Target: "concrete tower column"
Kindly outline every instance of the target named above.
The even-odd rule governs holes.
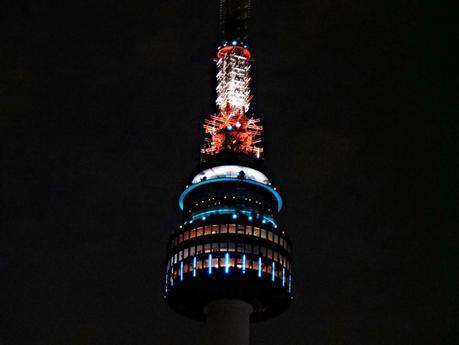
[[[206,315],[207,323],[209,331],[207,345],[249,345],[250,327],[250,315],[253,311],[252,305],[240,300],[223,299],[211,302],[204,307],[204,311]]]

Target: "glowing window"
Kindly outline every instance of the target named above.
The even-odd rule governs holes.
[[[229,227],[229,233],[234,234],[236,233],[236,225],[234,224],[230,224]]]
[[[178,263],[177,262],[177,254],[175,254],[174,257],[174,264]]]
[[[184,250],[184,259],[186,259],[187,258],[189,253],[189,249],[187,248],[185,249]]]
[[[183,251],[180,251],[179,253],[179,257],[178,259],[180,262],[183,258]]]
[[[234,258],[230,258],[230,267],[233,267],[234,269],[235,265],[235,259]]]
[[[212,252],[218,252],[219,250],[219,243],[212,243]]]
[[[273,241],[273,233],[269,231],[267,233],[267,237],[269,241]]]
[[[194,256],[196,252],[195,249],[194,245],[193,247],[190,247],[189,250],[189,254],[190,256]]]
[[[197,245],[196,252],[196,254],[201,254],[203,251],[203,246],[201,245]]]
[[[237,258],[236,264],[238,269],[241,269],[242,267],[242,258]]]
[[[228,246],[226,242],[222,242],[221,244],[220,242],[220,250],[222,251],[226,251],[228,247]]]
[[[192,238],[196,237],[196,229],[192,229],[190,232],[190,238]]]
[[[245,229],[244,225],[237,225],[237,233],[239,234],[243,234],[245,233]]]
[[[210,235],[211,233],[211,227],[210,225],[206,225],[205,228],[205,235]]]
[[[198,227],[197,230],[197,235],[195,236],[199,237],[203,235],[203,227]]]
[[[228,245],[228,251],[230,252],[234,252],[235,250],[235,243],[230,242]]]
[[[219,267],[218,264],[219,259],[217,258],[213,258],[212,261],[212,267],[217,268]]]
[[[251,237],[252,233],[252,226],[246,226],[246,235],[250,235]]]
[[[185,231],[187,232],[184,232],[183,240],[185,241],[189,239],[189,231]]]
[[[260,229],[258,227],[254,227],[253,230],[253,236],[258,237],[260,236]]]
[[[260,237],[265,239],[266,237],[266,230],[265,229],[261,229],[261,233],[260,231],[261,236]]]
[[[253,260],[252,265],[252,269],[254,270],[258,270],[258,262],[257,260]]]
[[[203,260],[199,260],[197,263],[197,269],[200,270],[198,269],[203,269]]]
[[[218,234],[219,232],[219,225],[212,225],[212,234]]]
[[[277,245],[279,238],[280,237],[276,234],[274,234],[273,239],[273,240]]]
[[[206,243],[204,246],[204,251],[205,253],[209,253],[211,250],[211,245],[210,243]]]
[[[179,234],[178,239],[178,243],[181,243],[183,240],[183,234],[181,234],[183,233]]]
[[[220,232],[223,233],[227,233],[228,228],[227,224],[223,224],[221,225],[220,226]]]
[[[271,249],[267,249],[267,256],[269,259],[273,259],[273,251]]]

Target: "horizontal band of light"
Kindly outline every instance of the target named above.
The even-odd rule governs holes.
[[[229,274],[231,270],[238,271],[245,275],[247,269],[255,272],[260,279],[265,273],[265,277],[270,277],[272,282],[278,281],[285,287],[287,278],[288,276],[288,288],[290,293],[292,289],[292,275],[290,271],[286,271],[285,267],[281,266],[282,270],[277,272],[276,267],[276,261],[271,261],[271,272],[264,270],[263,266],[262,257],[258,257],[258,260],[253,260],[253,262],[258,261],[258,267],[254,268],[252,265],[249,269],[247,266],[247,259],[246,254],[242,255],[242,263],[240,266],[236,262],[236,257],[231,258],[231,254],[227,251],[224,256],[224,265],[218,267],[213,265],[213,259],[222,260],[221,256],[216,258],[210,253],[207,258],[202,260],[207,262],[207,267],[197,268],[197,263],[196,256],[193,257],[192,266],[189,271],[185,272],[184,269],[184,261],[181,261],[179,267],[180,267],[176,278],[174,278],[174,267],[171,267],[170,275],[166,271],[166,293],[168,290],[168,286],[174,286],[175,280],[184,281],[185,274],[192,273],[193,278],[197,276],[197,271],[202,270],[206,270],[209,275],[213,275],[214,268],[218,270],[222,268],[225,274]],[[279,278],[278,272],[282,274]]]
[[[213,209],[200,212],[196,213],[192,216],[192,220],[202,219],[211,215],[216,215],[216,214],[220,215],[229,214],[236,214],[240,213],[250,217],[252,213],[252,211],[242,210],[237,210],[234,208],[224,208],[220,209]],[[272,224],[274,228],[277,228],[277,224],[272,217],[267,216],[265,215],[261,215],[263,224],[268,222]]]
[[[203,185],[211,183],[226,182],[231,182],[244,183],[253,184],[263,188],[270,192],[274,196],[277,201],[278,205],[278,213],[282,208],[283,202],[281,197],[279,193],[275,189],[270,186],[260,182],[251,180],[235,178],[213,178],[215,179],[206,180],[193,184],[185,189],[183,193],[180,195],[179,202],[179,206],[181,210],[183,210],[184,202],[185,197],[193,190]]]
[[[242,171],[244,174],[245,179],[257,181],[266,184],[270,184],[268,177],[261,172],[255,169],[243,166],[235,165],[223,165],[207,169],[202,171],[193,178],[192,182],[193,184],[198,183],[202,181],[207,180],[218,178],[237,178]]]

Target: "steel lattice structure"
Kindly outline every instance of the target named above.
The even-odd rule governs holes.
[[[251,55],[248,49],[240,46],[234,41],[228,47],[227,45],[219,49],[216,60],[218,69],[217,78],[217,86],[216,91],[217,95],[216,104],[218,108],[217,114],[211,115],[204,122],[203,126],[207,136],[205,139],[204,146],[201,152],[208,155],[213,155],[223,151],[229,151],[247,154],[251,155],[259,159],[264,149],[259,145],[261,141],[261,132],[263,128],[260,124],[260,118],[248,117],[247,113],[250,108],[250,102],[252,98],[250,86],[250,79]]]

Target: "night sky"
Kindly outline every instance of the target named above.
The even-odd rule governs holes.
[[[214,111],[215,68],[212,61],[218,41],[218,0],[132,1],[17,1],[1,7],[0,108],[2,133],[1,164],[2,200],[0,251],[1,296],[0,343],[36,345],[86,345],[201,344],[206,326],[173,313],[163,299],[166,239],[181,221],[177,199],[197,165],[204,117]],[[452,74],[456,61],[448,51],[449,40],[456,34],[447,23],[448,9],[414,1],[282,1],[260,0],[254,2],[249,36],[255,61],[253,68],[255,111],[263,120],[267,164],[271,177],[286,200],[280,223],[290,234],[294,245],[294,302],[280,317],[252,326],[252,344],[315,345],[457,344],[454,300],[458,264],[451,226],[457,215],[457,147],[452,144],[457,131],[452,100],[458,85]]]

